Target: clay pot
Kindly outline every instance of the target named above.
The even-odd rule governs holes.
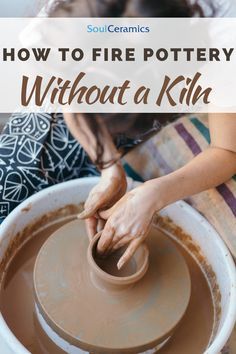
[[[91,269],[91,275],[94,282],[96,286],[101,287],[105,290],[122,290],[126,289],[134,284],[142,278],[145,274],[148,268],[148,258],[149,252],[147,247],[144,243],[138,248],[128,265],[123,269],[119,271],[116,267],[117,260],[118,260],[124,251],[124,249],[119,250],[112,254],[108,258],[108,263],[106,258],[103,259],[97,255],[97,251],[96,251],[98,242],[101,235],[100,231],[92,240],[89,245],[87,255],[87,259]],[[110,275],[102,265],[109,263],[109,258],[111,263],[110,267],[112,268]]]

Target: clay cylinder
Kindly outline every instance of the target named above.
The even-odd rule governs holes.
[[[115,291],[123,290],[128,288],[133,285],[141,279],[145,274],[148,268],[149,262],[148,264],[149,252],[146,244],[141,244],[139,248],[138,248],[130,261],[119,271],[117,267],[117,262],[124,252],[124,248],[121,249],[112,253],[106,257],[102,257],[97,254],[97,245],[102,232],[99,232],[92,240],[89,245],[87,253],[87,259],[90,267],[90,271],[92,282],[93,280],[94,285],[104,290]]]

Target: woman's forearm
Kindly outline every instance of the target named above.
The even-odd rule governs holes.
[[[183,167],[174,172],[162,177],[148,181],[147,184],[157,192],[158,198],[156,208],[158,210],[173,202],[201,192],[210,188],[215,187],[228,180],[236,173],[236,153],[219,148],[211,147],[200,154]]]

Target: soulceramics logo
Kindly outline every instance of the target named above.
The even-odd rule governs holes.
[[[134,26],[117,26],[112,24],[99,26],[95,26],[91,24],[90,24],[88,25],[87,26],[87,32],[90,33],[149,33],[150,31],[150,27],[148,26],[132,25]]]

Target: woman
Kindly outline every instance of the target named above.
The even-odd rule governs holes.
[[[101,171],[101,179],[99,183],[90,193],[85,205],[85,209],[78,217],[86,220],[87,228],[89,237],[93,237],[99,229],[104,228],[98,244],[98,250],[102,255],[113,251],[128,244],[126,251],[117,264],[119,269],[130,259],[137,248],[146,238],[155,212],[174,202],[218,185],[230,179],[236,172],[236,114],[215,114],[209,115],[209,120],[211,140],[211,144],[209,148],[196,156],[192,161],[176,171],[165,176],[150,180],[126,194],[126,183],[125,174],[119,159],[119,154],[107,129],[108,125],[114,137],[117,133],[114,126],[115,120],[119,122],[119,133],[127,121],[130,127],[125,126],[124,130],[139,137],[146,131],[153,133],[158,128],[157,122],[163,124],[169,117],[147,116],[140,115],[134,116],[130,115],[117,117],[108,116],[102,117],[64,114],[67,124],[72,133],[81,143]],[[149,129],[152,124],[153,130]]]
[[[218,185],[231,178],[236,172],[236,115],[210,115],[209,119],[211,139],[211,147],[193,159],[189,164],[169,175],[146,182],[141,186],[124,195],[126,188],[125,174],[119,161],[115,162],[110,166],[111,161],[117,161],[117,151],[103,128],[103,134],[98,135],[98,126],[102,124],[102,116],[99,122],[90,124],[90,132],[94,130],[94,137],[97,133],[97,146],[99,146],[99,139],[104,150],[102,156],[96,156],[95,150],[96,142],[93,149],[80,130],[82,117],[73,117],[65,116],[68,126],[73,134],[81,143],[90,156],[92,160],[97,162],[101,170],[101,181],[91,192],[85,204],[85,211],[78,217],[86,219],[88,233],[91,238],[107,221],[98,245],[98,251],[104,254],[128,244],[126,252],[118,263],[118,268],[122,267],[130,258],[137,248],[147,235],[154,213],[172,202],[200,192],[207,189]],[[76,2],[65,3],[65,10],[72,16],[114,17],[118,16],[145,17],[155,17],[228,16],[233,15],[232,2],[222,1],[203,1],[191,3],[184,1],[139,1],[87,1],[87,7],[80,1],[81,8],[76,6]],[[155,126],[154,121],[164,123],[169,119],[148,117],[143,115],[138,117],[140,122],[143,117],[141,132],[150,131],[150,120]],[[52,16],[61,16],[62,7],[56,5],[52,12]],[[113,121],[113,130],[118,117],[110,117],[111,127]],[[126,120],[136,120],[129,115]],[[87,120],[96,119],[96,117],[87,117]],[[127,127],[127,133],[133,130]]]
[[[11,155],[7,150],[0,149],[0,157],[3,162],[0,168],[0,176],[2,180],[1,205],[6,205],[6,213],[11,210],[21,201],[36,191],[63,180],[97,174],[96,165],[101,173],[101,181],[91,192],[85,204],[85,210],[78,216],[86,220],[89,237],[93,237],[98,230],[103,229],[97,250],[103,255],[127,244],[127,250],[119,261],[118,268],[122,267],[129,259],[147,235],[154,213],[169,204],[177,200],[218,185],[232,177],[236,171],[236,118],[234,114],[209,115],[211,147],[197,156],[189,163],[180,169],[163,177],[147,181],[141,186],[126,194],[126,181],[120,158],[130,147],[140,143],[159,131],[161,126],[179,117],[152,115],[95,115],[65,114],[64,119],[74,138],[70,135],[61,116],[40,115],[35,116],[15,116],[5,129],[4,139],[14,138],[15,148],[19,144],[19,151],[14,150]],[[158,17],[220,16],[227,15],[229,10],[226,2],[224,6],[212,6],[207,2],[191,5],[184,1],[167,1],[141,0],[125,1],[77,0],[53,2],[47,9],[50,16],[113,17],[129,16],[138,17]],[[37,151],[35,159],[28,158],[27,150]],[[88,153],[94,165],[88,160],[84,150]],[[14,189],[16,185],[21,187],[18,191]],[[32,131],[32,124],[38,124]]]

